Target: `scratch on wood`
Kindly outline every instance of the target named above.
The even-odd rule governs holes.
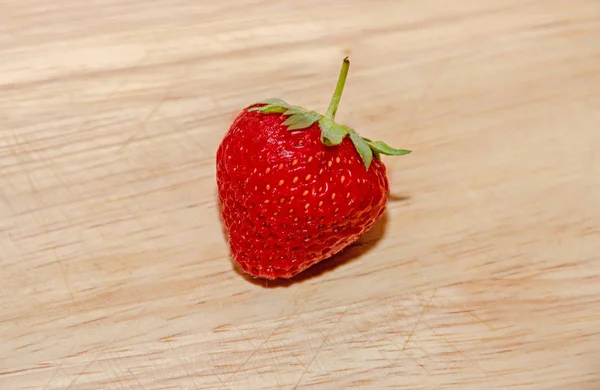
[[[175,84],[172,84],[168,89],[163,96],[159,101],[149,112],[143,120],[138,124],[138,128],[119,148],[115,153],[119,154],[142,132],[147,124],[158,111],[171,97],[171,95],[175,87]],[[193,63],[190,63],[184,71],[182,76],[182,80],[187,81],[189,74],[190,74]]]
[[[389,363],[390,363],[391,368],[389,369],[393,368],[394,363],[389,359],[377,345],[373,342],[369,336],[368,332],[364,332],[364,336],[372,347],[376,349],[381,356]],[[362,312],[362,311],[357,303],[354,304],[359,316],[362,318],[365,323],[369,323],[365,317]],[[356,326],[355,327],[356,329],[360,331]]]
[[[438,289],[436,288],[427,302],[421,311],[419,317],[417,321],[409,333],[409,334],[402,347],[402,350],[405,351],[408,344],[411,340],[415,332],[418,327],[423,321],[424,316],[426,312],[429,308],[431,303],[435,296],[438,291]]]
[[[213,372],[218,381],[222,384],[225,389],[226,387],[226,385],[221,376],[217,371],[218,367],[218,363],[214,356],[211,354],[208,355],[210,356],[212,363],[213,361]]]
[[[433,329],[433,328],[426,324],[424,324],[433,334],[441,340],[451,349],[456,353],[461,356],[462,356],[481,371],[481,372],[488,373],[486,372],[488,371],[483,368],[475,361],[458,349],[455,345],[455,344],[450,341],[445,337]]]
[[[63,279],[70,295],[72,302],[76,302],[75,296],[73,292],[72,288],[68,279],[68,275],[64,267],[64,261],[60,259],[59,258],[57,253],[55,247],[52,247],[53,251],[60,268]]]
[[[297,314],[303,306],[298,305],[293,312],[280,322],[277,326],[261,344],[257,347],[254,350],[251,354],[233,373],[234,375],[240,372],[241,370],[256,354],[271,338],[283,325],[286,322],[296,315],[297,318]],[[310,294],[308,298],[303,301],[310,302],[310,298],[312,298],[318,291],[320,287],[320,284],[317,284]],[[296,294],[293,295],[296,296]]]
[[[72,353],[76,346],[76,344],[73,344],[73,345],[69,351],[61,361],[59,365],[54,372],[47,383],[46,384],[43,389],[44,390],[48,389],[54,379],[58,373],[62,368],[64,365],[65,361]]]
[[[409,130],[406,142],[408,145],[416,131],[416,118],[420,110],[424,103],[424,101],[427,96],[439,80],[444,71],[448,68],[453,59],[451,58],[442,62],[434,74],[429,80],[423,90],[414,108],[408,117],[411,118],[412,123],[409,127]]]
[[[463,307],[464,311],[470,316],[477,321],[488,328],[490,330],[494,332],[498,330],[489,322],[482,319],[470,310],[468,310]]]
[[[119,148],[115,153],[120,154],[144,129],[144,127],[156,113],[160,108],[168,99],[168,95],[170,91],[163,96],[163,97],[149,112],[143,120],[138,124],[137,129]]]
[[[281,321],[278,325],[269,335],[259,346],[255,348],[248,358],[233,372],[233,374],[237,374],[256,354],[262,347],[262,346],[266,344],[277,331],[282,327],[284,323],[288,321],[295,313],[292,313],[292,314]]]
[[[171,343],[167,343],[168,347],[172,354],[175,358],[180,366],[191,380],[196,388],[198,387],[196,382],[195,381],[195,376],[190,372],[186,366],[182,361],[171,345]]]
[[[315,353],[310,361],[306,366],[304,370],[300,376],[293,389],[295,390],[298,389],[304,377],[322,350],[328,340],[334,329],[336,329],[339,324],[349,311],[348,306],[340,316],[338,320],[333,324]]]
[[[133,378],[139,386],[140,389],[144,390],[146,389],[144,385],[140,382],[138,378],[133,372],[131,368],[126,369]]]
[[[86,371],[97,361],[104,352],[105,351],[100,351],[81,371],[77,374],[66,388],[65,390],[70,390],[73,386]]]

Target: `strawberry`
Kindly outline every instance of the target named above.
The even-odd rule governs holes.
[[[354,242],[380,219],[385,210],[389,191],[385,165],[380,161],[380,154],[399,156],[409,154],[409,150],[395,149],[380,141],[374,141],[361,137],[351,128],[337,124],[334,120],[349,69],[349,59],[345,58],[329,109],[325,115],[295,106],[278,99],[269,99],[250,106],[241,111],[222,140],[216,155],[218,192],[221,208],[221,214],[228,236],[232,257],[246,273],[258,278],[272,279],[293,277],[313,265],[336,254]]]

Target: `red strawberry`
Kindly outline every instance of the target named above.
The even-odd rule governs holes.
[[[389,191],[385,167],[378,155],[405,155],[411,151],[394,149],[380,141],[374,142],[360,136],[353,130],[333,122],[341,96],[350,64],[346,57],[328,112],[324,116],[277,99],[270,99],[244,109],[234,121],[217,150],[217,181],[223,221],[228,233],[232,257],[244,271],[254,276],[268,279],[291,278],[311,266],[337,253],[355,241],[381,217],[385,209]]]

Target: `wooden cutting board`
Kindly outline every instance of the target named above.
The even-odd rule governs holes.
[[[492,1],[393,0],[329,2],[317,1],[65,0],[4,0],[0,8],[0,390],[31,389],[417,389],[600,389],[600,3],[596,0]],[[322,111],[327,107],[342,58],[349,54],[353,65],[337,119],[366,135],[415,152],[402,158],[385,158],[392,192],[386,216],[354,246],[290,282],[249,281],[232,268],[216,204],[215,150],[232,120],[243,107],[270,96]]]

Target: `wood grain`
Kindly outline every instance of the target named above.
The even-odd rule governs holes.
[[[233,0],[215,2],[183,0],[3,0],[0,13],[0,389],[384,389],[600,389],[600,3],[596,0],[493,1],[387,0],[345,2]],[[350,249],[290,283],[263,284],[247,280],[232,268],[217,212],[214,153],[233,116],[243,107],[266,97],[281,97],[295,104],[325,109],[343,56],[351,55],[352,69],[338,118],[367,136],[415,150],[409,157],[385,159],[393,192],[385,219]]]

